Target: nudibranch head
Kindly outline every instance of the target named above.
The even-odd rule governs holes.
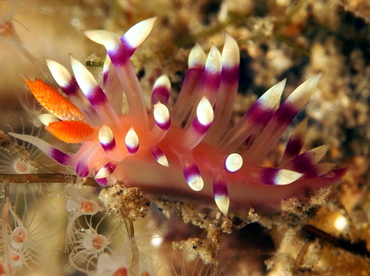
[[[33,143],[52,158],[64,165],[74,167],[79,177],[93,176],[100,185],[104,186],[119,182],[140,187],[144,190],[158,195],[192,199],[208,205],[213,198],[222,213],[227,214],[229,208],[247,208],[251,206],[274,207],[283,199],[338,182],[346,169],[333,169],[333,164],[319,162],[326,152],[327,147],[320,147],[301,153],[305,133],[304,122],[296,128],[287,144],[285,153],[278,167],[260,167],[261,162],[274,147],[297,113],[307,102],[317,86],[321,75],[316,75],[303,83],[279,106],[280,98],[285,85],[284,80],[271,88],[254,103],[235,126],[228,128],[238,87],[239,49],[235,40],[227,33],[222,55],[213,44],[207,57],[199,45],[195,45],[189,56],[189,68],[176,103],[171,106],[169,102],[171,87],[169,78],[163,75],[154,84],[151,99],[151,109],[147,110],[142,90],[130,59],[134,52],[149,34],[155,22],[155,17],[136,24],[121,37],[108,31],[85,31],[86,37],[105,46],[108,56],[103,69],[102,85],[98,83],[89,71],[75,58],[71,57],[73,75],[57,61],[47,60],[47,64],[53,76],[65,95],[60,94],[56,89],[38,79],[34,81],[25,80],[26,84],[41,104],[58,119],[47,125],[46,129],[65,143],[83,143],[78,151],[71,155],[61,151],[39,138],[25,135],[11,134],[15,137]],[[120,113],[124,92],[129,111],[125,114]]]

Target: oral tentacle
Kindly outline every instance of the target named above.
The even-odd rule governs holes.
[[[34,145],[42,151],[47,155],[59,163],[63,165],[69,166],[73,166],[76,162],[73,162],[73,156],[66,153],[52,146],[48,143],[41,139],[30,135],[18,134],[10,132],[9,135],[21,140],[28,142]]]

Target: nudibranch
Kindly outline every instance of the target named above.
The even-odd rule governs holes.
[[[229,126],[238,86],[239,64],[239,49],[236,41],[227,33],[222,53],[212,44],[208,57],[197,43],[189,53],[188,70],[176,102],[171,105],[169,100],[171,88],[170,79],[165,75],[160,76],[153,86],[151,97],[151,109],[146,107],[142,90],[130,59],[134,52],[149,34],[155,22],[154,17],[135,24],[121,37],[105,30],[84,31],[85,35],[90,39],[105,46],[108,55],[103,67],[101,85],[85,67],[76,58],[71,57],[72,74],[56,61],[46,60],[51,73],[65,95],[39,79],[25,81],[37,100],[55,117],[43,119],[49,132],[66,143],[81,143],[79,150],[72,154],[64,152],[37,137],[12,133],[14,137],[34,144],[53,159],[66,166],[74,167],[77,175],[82,178],[92,176],[101,187],[119,182],[129,186],[137,186],[150,195],[194,201],[202,205],[216,204],[221,212],[226,215],[229,209],[244,209],[252,206],[266,208],[279,206],[282,199],[303,194],[338,182],[345,172],[344,168],[334,169],[335,164],[319,162],[327,151],[326,145],[301,153],[305,134],[305,120],[297,126],[288,142],[279,167],[262,167],[261,163],[268,153],[272,150],[295,116],[310,98],[318,83],[320,74],[310,78],[293,91],[279,107],[280,98],[285,86],[285,80],[278,83],[262,95],[233,127]],[[127,101],[128,111],[122,112],[122,101]]]

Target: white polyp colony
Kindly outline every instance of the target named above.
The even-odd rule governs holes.
[[[13,167],[16,173],[21,174],[28,174],[32,172],[33,170],[30,166],[29,164],[28,164],[20,158],[17,158],[14,162]]]
[[[24,262],[24,259],[21,253],[13,249],[10,250],[10,255],[11,259],[10,260],[12,264],[12,266],[16,267],[20,267],[23,266]]]
[[[102,253],[99,257],[97,263],[96,275],[127,275],[127,262],[125,257],[114,254],[110,255],[106,253]]]
[[[94,215],[99,211],[102,209],[95,201],[84,199],[86,198],[80,197],[79,197],[72,199],[68,199],[66,203],[66,208],[68,212],[75,213],[82,215]]]
[[[109,243],[106,237],[103,235],[95,233],[86,233],[83,238],[83,245],[85,249],[94,251],[99,252],[103,251],[108,245]]]
[[[18,250],[22,248],[27,240],[27,236],[28,236],[26,228],[22,226],[18,226],[12,231],[10,241],[11,239],[11,244],[13,248]]]
[[[23,222],[25,218],[20,218],[14,211],[12,207],[8,207],[4,206],[4,209],[8,209],[11,219],[15,225],[13,230],[9,225],[9,220],[6,225],[8,226],[7,232],[8,231],[7,237],[3,236],[5,238],[9,241],[8,242],[2,241],[2,246],[7,246],[7,249],[2,248],[3,253],[5,253],[7,257],[6,262],[9,261],[10,265],[8,267],[10,272],[18,271],[24,267],[24,266],[29,267],[29,261],[36,263],[39,258],[35,243],[32,240],[32,231],[30,234],[29,228],[24,226]],[[3,251],[6,250],[6,252]]]

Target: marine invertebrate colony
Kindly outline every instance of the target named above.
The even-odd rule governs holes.
[[[147,111],[142,91],[130,60],[135,51],[149,34],[156,18],[150,18],[135,25],[121,37],[108,31],[86,31],[85,35],[92,40],[105,46],[108,56],[103,69],[103,79],[101,87],[88,70],[75,58],[71,57],[73,76],[59,63],[48,59],[47,64],[54,78],[68,98],[63,96],[54,88],[38,79],[25,81],[36,98],[55,118],[44,118],[46,129],[62,141],[69,143],[83,143],[78,151],[70,155],[52,146],[40,138],[12,133],[12,136],[32,143],[61,164],[75,168],[77,175],[83,178],[92,175],[100,185],[104,186],[119,182],[129,186],[135,185],[148,192],[163,196],[178,197],[182,199],[196,200],[202,204],[210,204],[214,198],[219,209],[226,215],[229,208],[244,208],[252,205],[266,207],[276,206],[282,199],[332,184],[340,179],[346,169],[333,169],[334,164],[318,163],[328,149],[323,146],[301,153],[304,137],[304,125],[299,126],[290,139],[280,165],[275,168],[260,167],[260,163],[273,148],[297,113],[306,103],[314,91],[321,75],[314,76],[302,84],[279,106],[280,97],[284,89],[285,81],[276,84],[257,100],[233,128],[228,129],[238,84],[239,50],[236,41],[227,33],[222,55],[213,44],[207,57],[199,45],[194,46],[189,55],[189,68],[177,101],[172,107],[169,103],[170,85],[169,77],[161,76],[154,85],[151,98],[151,111]],[[127,115],[121,111],[124,92],[129,108]]]

